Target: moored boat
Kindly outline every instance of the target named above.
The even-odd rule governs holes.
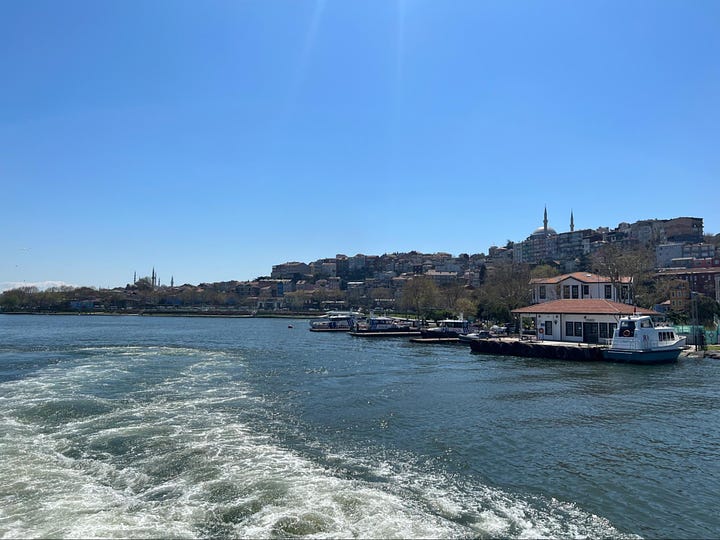
[[[486,330],[477,330],[479,331],[459,335],[459,340],[463,342],[468,343],[475,340],[482,339],[489,339],[493,337],[490,331]]]
[[[460,319],[446,319],[439,321],[437,327],[423,328],[421,334],[423,338],[457,338],[461,335],[468,334],[470,331],[470,325],[469,321],[461,317]]]
[[[310,321],[310,331],[317,332],[348,332],[354,327],[358,320],[362,317],[362,313],[353,311],[331,311],[318,318]]]
[[[420,335],[420,328],[417,320],[397,318],[398,317],[378,316],[371,316],[364,320],[358,320],[351,332],[352,335],[359,336],[367,336],[371,335],[384,336],[405,336]]]
[[[620,318],[619,324],[614,332],[610,346],[603,350],[603,357],[607,360],[643,364],[655,364],[676,362],[685,345],[686,338],[675,333],[674,328],[667,326],[656,326],[650,316],[629,316]]]

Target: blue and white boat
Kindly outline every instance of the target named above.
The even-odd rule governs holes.
[[[681,351],[685,348],[686,338],[677,334],[671,326],[656,326],[650,316],[629,316],[621,318],[612,338],[609,348],[603,350],[603,357],[607,360],[643,364],[654,364],[669,363],[677,361]]]

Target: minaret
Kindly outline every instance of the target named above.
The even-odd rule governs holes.
[[[171,275],[171,282],[170,287],[173,288],[174,288],[174,276]]]
[[[155,288],[156,284],[156,273],[154,268],[153,266],[152,273],[152,277],[151,275],[152,283],[152,287]]]
[[[570,224],[570,232],[573,232],[574,230],[574,218],[572,210],[571,209]]]
[[[544,214],[544,218],[543,222],[544,226],[544,233],[546,237],[548,233],[548,222],[547,211],[547,207],[545,206]]]

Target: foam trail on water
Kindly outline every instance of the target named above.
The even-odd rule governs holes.
[[[381,537],[385,538],[532,537],[582,537],[621,536],[610,524],[567,503],[509,494],[472,479],[461,479],[427,467],[411,454],[393,453],[377,448],[330,449],[318,442],[312,454],[292,447],[285,438],[300,437],[302,428],[277,413],[266,396],[258,396],[242,377],[243,359],[233,354],[184,348],[103,347],[82,349],[82,359],[71,365],[52,365],[34,377],[4,384],[0,405],[0,456],[0,537],[67,537],[100,538],[153,537]]]

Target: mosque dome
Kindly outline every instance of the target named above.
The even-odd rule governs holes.
[[[531,236],[532,237],[540,237],[557,235],[557,232],[551,227],[547,227],[547,232],[544,227],[541,226],[534,230]]]

